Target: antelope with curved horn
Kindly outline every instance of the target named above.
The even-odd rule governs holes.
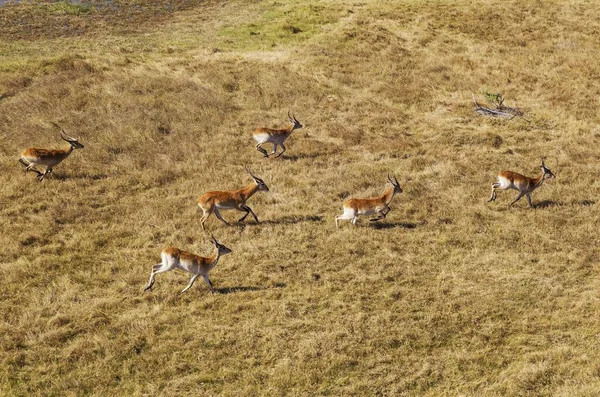
[[[529,207],[533,208],[531,200],[531,193],[542,185],[545,180],[555,178],[555,176],[550,169],[545,166],[543,158],[542,160],[541,167],[541,175],[536,178],[527,177],[518,173],[510,171],[503,171],[498,174],[498,181],[491,184],[492,187],[491,196],[488,202],[493,202],[496,198],[496,189],[504,190],[511,189],[517,190],[519,192],[515,200],[508,205],[510,207],[524,196],[526,196]]]
[[[19,162],[26,167],[24,172],[32,171],[37,173],[37,179],[40,181],[53,170],[53,167],[57,165],[69,156],[74,149],[81,149],[85,147],[75,138],[66,135],[63,128],[53,123],[53,124],[61,129],[61,138],[71,145],[64,149],[53,149],[29,148],[24,150],[21,155]],[[45,173],[35,169],[34,167],[40,165],[45,166]]]
[[[373,221],[377,221],[385,218],[391,209],[389,206],[395,194],[398,194],[403,192],[395,175],[393,181],[388,173],[387,182],[390,186],[386,189],[382,195],[374,198],[358,199],[349,199],[343,202],[343,214],[335,218],[337,229],[339,220],[351,220],[355,226],[359,215],[377,215],[377,217],[369,220]]]
[[[259,223],[257,216],[250,207],[246,205],[246,201],[258,191],[269,191],[268,187],[263,180],[255,176],[246,166],[246,171],[250,174],[254,182],[247,186],[238,190],[230,191],[210,191],[201,196],[198,200],[198,204],[203,213],[201,224],[204,231],[204,223],[214,211],[215,216],[224,223],[229,226],[230,224],[221,217],[220,210],[237,210],[247,213],[237,221],[242,222],[250,214],[254,217],[255,221]]]
[[[144,288],[144,292],[152,288],[155,282],[155,275],[175,269],[179,269],[192,274],[192,276],[187,286],[181,291],[182,293],[191,288],[197,278],[202,275],[212,294],[215,292],[209,277],[209,271],[213,269],[217,264],[221,256],[231,253],[231,249],[220,243],[211,235],[211,240],[215,246],[216,251],[211,256],[207,257],[200,256],[174,247],[169,247],[162,250],[161,254],[162,262],[153,266],[148,285]]]
[[[288,110],[288,119],[292,124],[287,128],[282,129],[258,128],[254,131],[253,136],[256,142],[257,142],[256,149],[264,155],[265,158],[276,153],[278,146],[281,146],[283,150],[275,157],[280,157],[286,150],[284,142],[291,134],[296,129],[302,128],[304,126],[294,117],[296,116],[290,114]],[[273,151],[269,154],[266,150],[261,147],[261,145],[268,142],[273,144]]]

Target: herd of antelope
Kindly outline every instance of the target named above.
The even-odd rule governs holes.
[[[188,291],[199,276],[203,277],[211,292],[215,292],[209,277],[209,271],[216,266],[221,256],[231,253],[231,249],[220,243],[212,236],[210,237],[216,251],[207,258],[173,247],[164,248],[161,253],[162,262],[153,266],[149,281],[143,292],[150,290],[154,284],[156,275],[175,269],[179,269],[192,274],[190,281],[182,292]],[[247,204],[248,199],[260,191],[268,192],[269,188],[263,180],[255,175],[246,166],[246,170],[253,179],[252,183],[238,190],[226,191],[210,191],[202,195],[197,202],[202,212],[201,225],[204,231],[206,220],[214,213],[217,219],[226,225],[231,226],[220,214],[220,210],[236,210],[246,213],[237,221],[242,223],[250,213],[258,224],[258,217]],[[390,211],[390,205],[395,195],[403,192],[396,177],[392,178],[388,173],[386,181],[389,185],[380,197],[349,199],[343,202],[343,214],[335,218],[336,229],[340,220],[350,220],[355,225],[359,215],[368,215],[375,216],[371,221],[384,220]],[[19,161],[25,168],[25,172],[31,171],[37,174],[36,178],[40,181],[75,150],[85,148],[78,139],[68,136],[60,126],[61,130],[61,138],[69,144],[68,148],[58,149],[27,148],[22,152]],[[496,200],[496,190],[504,190],[513,189],[518,191],[516,198],[508,205],[510,207],[526,195],[529,207],[533,208],[531,197],[532,192],[541,186],[546,179],[551,179],[555,176],[542,160],[540,176],[532,178],[512,171],[503,171],[499,173],[497,182],[492,183],[490,202]],[[252,133],[257,144],[255,148],[267,158],[277,153],[278,145],[283,149],[274,157],[280,157],[286,150],[284,143],[294,130],[304,127],[295,117],[288,112],[289,127],[280,129],[258,128]],[[273,143],[273,149],[270,154],[260,146],[266,143]],[[43,166],[43,172],[34,167]]]

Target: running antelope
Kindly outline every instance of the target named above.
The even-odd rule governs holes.
[[[510,207],[524,196],[526,196],[529,207],[533,208],[531,200],[531,193],[542,185],[545,180],[555,178],[555,175],[545,165],[542,158],[541,170],[542,174],[536,178],[527,177],[512,171],[502,171],[498,176],[498,181],[492,184],[492,189],[491,196],[488,202],[494,201],[496,198],[496,189],[505,190],[510,189],[514,189],[519,192],[515,200],[508,206]]]
[[[237,222],[242,222],[251,213],[257,223],[260,223],[256,215],[249,206],[245,205],[247,200],[258,191],[269,191],[268,187],[263,180],[252,174],[250,170],[246,166],[246,171],[250,174],[255,182],[241,189],[232,191],[210,191],[201,196],[198,200],[198,204],[203,212],[201,224],[204,231],[204,223],[214,211],[215,216],[224,223],[229,226],[230,224],[221,217],[220,210],[236,210],[246,212]]]
[[[70,144],[69,148],[62,149],[53,149],[29,148],[24,150],[21,154],[19,162],[25,166],[25,172],[32,171],[37,173],[37,180],[42,181],[44,177],[52,171],[53,167],[57,165],[69,156],[74,149],[81,149],[85,147],[75,138],[67,136],[61,126],[61,138]],[[33,168],[38,165],[42,165],[45,166],[45,173]]]
[[[287,128],[283,129],[257,128],[252,135],[257,142],[256,149],[264,155],[264,157],[275,154],[278,146],[281,146],[283,150],[275,157],[280,157],[286,150],[284,142],[291,134],[296,129],[302,128],[304,126],[298,122],[294,115],[290,115],[288,110],[288,119],[292,124]],[[273,151],[269,154],[266,150],[261,147],[261,145],[268,142],[273,143]]]
[[[377,197],[364,199],[349,199],[343,202],[343,214],[335,218],[337,229],[339,220],[351,220],[355,226],[359,215],[372,215],[377,214],[377,218],[369,219],[372,221],[377,221],[385,218],[391,209],[389,206],[395,194],[403,192],[395,176],[393,181],[388,173],[387,179],[387,183],[391,185],[384,191],[383,195]]]
[[[161,254],[162,262],[153,266],[149,281],[143,292],[151,289],[155,282],[155,275],[175,269],[179,269],[192,274],[192,276],[187,286],[181,291],[182,293],[191,288],[197,278],[202,275],[212,294],[215,292],[209,277],[209,273],[217,264],[221,256],[231,253],[231,249],[220,243],[211,235],[211,240],[215,246],[216,250],[211,256],[207,257],[200,256],[174,247],[169,247],[162,250]]]

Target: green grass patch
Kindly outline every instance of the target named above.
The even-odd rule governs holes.
[[[320,4],[293,4],[271,3],[255,20],[223,27],[218,34],[218,48],[228,50],[264,50],[276,47],[293,45],[307,40],[322,32],[322,27],[337,21],[341,15],[339,10]]]
[[[68,15],[77,16],[90,13],[92,11],[92,7],[88,5],[72,3],[73,2],[61,1],[63,2],[52,3],[47,6],[48,10],[54,13],[62,13]]]

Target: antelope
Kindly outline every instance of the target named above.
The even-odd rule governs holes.
[[[254,217],[255,221],[259,223],[257,216],[251,208],[245,204],[247,200],[258,191],[269,191],[268,187],[263,180],[255,176],[246,166],[246,170],[255,182],[239,190],[229,191],[210,191],[201,196],[198,200],[198,206],[203,210],[203,215],[201,219],[201,223],[203,230],[205,230],[204,223],[213,212],[218,219],[230,227],[230,224],[221,217],[220,210],[236,210],[245,212],[247,213],[238,220],[238,223],[243,221],[250,214]]]
[[[167,247],[161,251],[162,262],[153,266],[149,281],[143,292],[151,289],[155,282],[155,275],[175,269],[179,269],[192,274],[192,276],[187,286],[180,292],[182,293],[191,288],[195,281],[199,276],[203,277],[211,292],[215,293],[211,282],[209,278],[209,273],[217,264],[221,256],[231,253],[231,249],[220,243],[211,235],[211,240],[215,246],[216,250],[211,256],[207,257],[200,256],[174,247]]]
[[[287,128],[282,129],[258,128],[254,131],[253,136],[256,142],[257,142],[256,149],[264,155],[265,158],[276,153],[278,146],[281,146],[283,150],[276,156],[276,158],[281,156],[286,150],[284,142],[294,130],[304,127],[288,110],[288,119],[292,124]],[[261,148],[261,145],[268,142],[273,143],[273,151],[269,154],[265,149]]]
[[[356,225],[357,219],[359,215],[372,215],[377,214],[376,218],[370,219],[370,221],[377,221],[385,218],[391,209],[389,206],[395,194],[398,194],[403,192],[396,177],[392,180],[388,173],[387,179],[387,183],[391,185],[386,189],[382,195],[374,198],[358,199],[349,199],[343,202],[343,214],[335,218],[337,229],[339,220],[352,220],[352,224]]]
[[[52,172],[53,168],[69,156],[74,149],[81,149],[85,147],[75,138],[66,135],[63,128],[61,127],[61,138],[69,143],[69,147],[64,149],[53,149],[29,148],[24,150],[21,154],[20,163],[25,166],[25,172],[32,171],[37,173],[37,180],[42,181],[46,175]],[[43,173],[33,168],[38,165],[42,165],[46,167]]]
[[[531,193],[542,185],[545,180],[555,178],[555,176],[550,169],[545,166],[543,158],[542,160],[541,169],[541,175],[536,178],[531,178],[512,171],[503,171],[498,174],[498,181],[491,184],[492,187],[491,196],[488,202],[493,202],[496,198],[496,189],[505,190],[510,189],[514,189],[519,192],[515,200],[508,206],[510,207],[518,201],[524,196],[526,196],[529,207],[533,208],[531,200]]]

